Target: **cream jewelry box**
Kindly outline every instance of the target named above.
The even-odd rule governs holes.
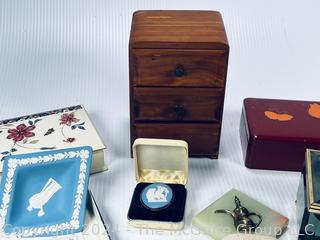
[[[129,210],[128,215],[129,224],[135,227],[174,230],[182,229],[184,226],[184,219],[187,191],[185,187],[188,179],[188,144],[184,141],[176,140],[152,139],[140,138],[135,140],[133,147],[133,153],[135,164],[136,179],[138,183],[134,191]]]
[[[0,121],[0,172],[2,172],[3,162],[7,156],[18,154],[29,153],[64,148],[69,148],[90,145],[93,149],[93,160],[91,173],[103,171],[107,169],[104,159],[104,151],[105,147],[90,119],[84,107],[80,105],[70,107],[24,116],[6,120]]]

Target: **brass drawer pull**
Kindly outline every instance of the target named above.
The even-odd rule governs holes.
[[[177,65],[177,66],[174,73],[176,77],[181,77],[185,75],[186,75],[186,73],[183,66],[181,65]]]

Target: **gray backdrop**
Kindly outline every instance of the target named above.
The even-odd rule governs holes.
[[[107,158],[110,165],[110,171],[92,176],[90,184],[105,220],[110,226],[112,239],[207,239],[190,227],[191,218],[210,203],[232,187],[236,187],[290,218],[290,229],[282,239],[296,239],[295,210],[294,202],[300,173],[261,171],[249,170],[244,167],[240,146],[238,130],[242,101],[246,96],[276,98],[319,100],[320,35],[318,30],[320,17],[318,12],[320,5],[316,0],[299,1],[295,0],[229,1],[199,0],[195,1],[163,0],[109,1],[43,0],[34,1],[0,0],[0,119],[58,108],[80,103],[86,107],[93,121],[107,146]],[[230,45],[230,56],[220,158],[217,162],[206,159],[190,159],[190,173],[187,187],[189,191],[186,229],[182,232],[171,233],[160,231],[138,231],[127,226],[126,216],[135,182],[133,161],[129,157],[129,149],[128,42],[132,12],[142,9],[207,9],[218,10],[222,12]]]

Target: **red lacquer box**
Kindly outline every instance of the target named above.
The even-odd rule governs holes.
[[[304,168],[305,154],[307,148],[316,149],[320,149],[320,102],[297,101],[287,100],[264,99],[246,98],[244,102],[240,126],[240,134],[245,163],[247,168],[274,170],[300,171]]]

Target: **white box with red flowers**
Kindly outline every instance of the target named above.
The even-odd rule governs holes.
[[[2,172],[3,161],[5,161],[6,156],[17,154],[49,150],[62,148],[66,148],[84,146],[88,145],[92,147],[94,152],[91,172],[93,173],[103,171],[107,169],[104,159],[104,152],[105,146],[100,138],[87,113],[83,106],[79,105],[60,109],[19,117],[11,119],[0,121],[0,172]]]

